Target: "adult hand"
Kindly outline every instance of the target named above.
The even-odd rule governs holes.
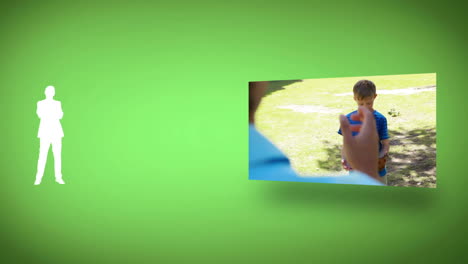
[[[378,137],[376,129],[376,124],[374,116],[366,107],[359,107],[358,112],[351,117],[352,120],[361,121],[363,125],[351,125],[345,115],[340,115],[340,122],[343,139],[343,145],[344,153],[348,162],[353,169],[360,171],[376,179],[379,179],[378,172]],[[352,137],[352,131],[359,131],[358,135]]]

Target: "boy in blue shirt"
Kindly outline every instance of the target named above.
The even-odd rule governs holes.
[[[389,147],[389,138],[387,126],[387,121],[384,115],[373,109],[374,101],[377,96],[375,84],[369,80],[360,80],[353,86],[354,99],[358,106],[364,106],[372,112],[375,118],[378,135],[379,152],[378,173],[382,182],[386,183],[386,173],[387,173],[385,165],[388,157]],[[344,154],[344,150],[342,148],[342,165],[345,170],[349,171],[353,170],[348,163]],[[361,124],[361,122],[353,119],[352,115],[356,114],[357,110],[346,115],[351,125],[352,124]],[[352,133],[353,137],[360,132],[356,128]],[[337,132],[342,135],[341,129]]]

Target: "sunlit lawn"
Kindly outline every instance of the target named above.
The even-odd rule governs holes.
[[[436,74],[418,74],[416,75],[402,75],[300,80],[271,82],[269,90],[263,99],[256,116],[256,123],[258,128],[289,156],[295,170],[302,175],[319,175],[342,174],[347,173],[341,169],[340,158],[340,150],[343,138],[337,133],[339,126],[338,117],[340,113],[347,114],[357,108],[352,95],[352,87],[358,80],[365,79],[371,80],[376,84],[378,96],[374,104],[374,108],[387,117],[391,143],[390,153],[391,157],[387,165],[389,185],[408,186],[435,187],[436,169],[435,165],[436,151],[436,90],[432,90],[411,94],[402,95],[403,91],[394,91],[398,94],[384,94],[390,91],[416,87],[415,91],[425,89],[436,84]],[[392,109],[401,115],[394,117],[389,114]]]

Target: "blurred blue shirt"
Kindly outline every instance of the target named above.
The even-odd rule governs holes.
[[[379,150],[380,152],[382,148],[382,144],[380,142],[382,140],[389,139],[387,123],[387,121],[386,117],[379,112],[375,110],[374,111],[373,113],[375,118],[377,131],[379,137]],[[362,124],[362,122],[360,121],[356,121],[351,119],[351,115],[356,114],[357,114],[357,110],[347,114],[346,116],[350,124]],[[360,133],[357,131],[352,131],[352,135],[354,136]],[[338,134],[342,135],[341,129],[339,127]]]
[[[325,183],[348,184],[371,185],[383,185],[382,183],[363,173],[356,171],[354,171],[348,175],[342,176],[304,177],[299,176],[292,168],[289,159],[275,146],[266,138],[262,134],[258,132],[253,124],[249,124],[249,179],[252,180],[288,181],[293,182],[308,182]]]

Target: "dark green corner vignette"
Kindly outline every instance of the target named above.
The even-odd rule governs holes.
[[[466,103],[468,95],[466,84],[467,32],[465,25],[465,7],[455,2],[411,1],[362,2],[260,1],[251,0],[230,2],[216,1],[54,1],[2,2],[0,10],[0,85],[1,141],[0,256],[3,263],[163,263],[167,262],[206,263],[299,263],[462,263],[466,258],[467,174]],[[248,181],[247,81],[382,75],[437,72],[437,189],[380,187]],[[54,183],[51,152],[42,185],[33,187],[39,147],[36,102],[43,99],[46,85],[54,85],[64,110],[63,173],[66,186]]]

